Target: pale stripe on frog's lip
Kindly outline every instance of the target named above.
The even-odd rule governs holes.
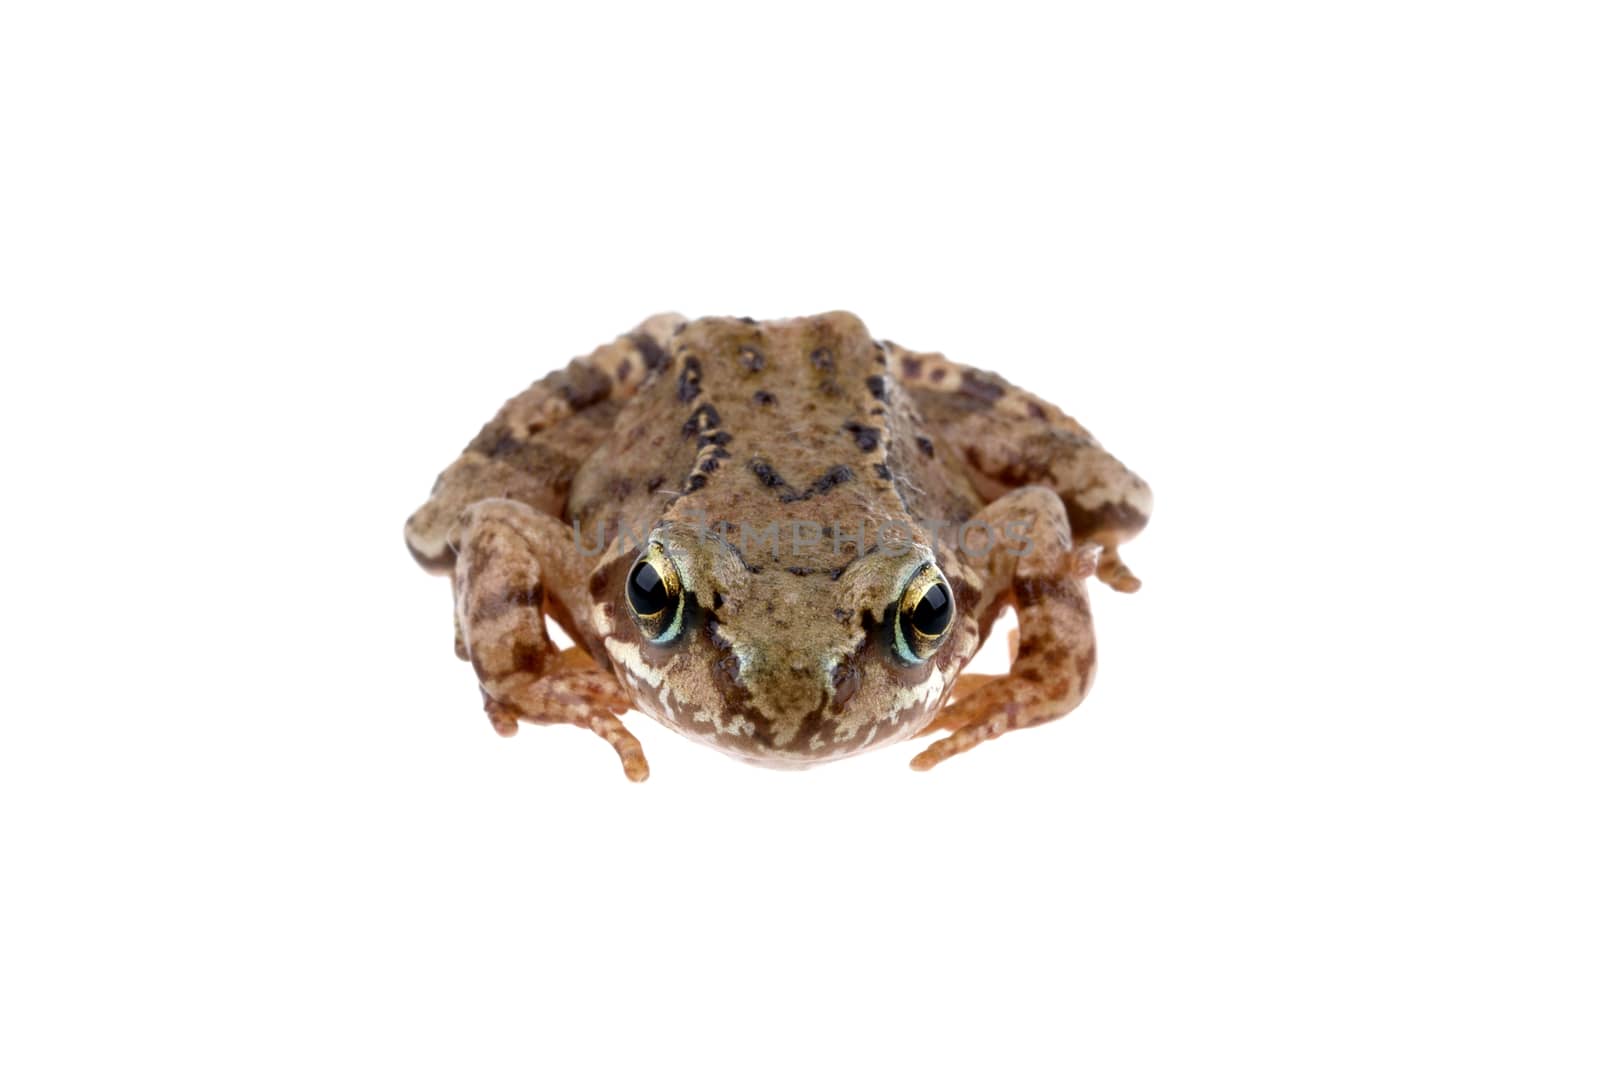
[[[762,752],[753,751],[748,742],[756,736],[756,724],[743,712],[733,714],[724,721],[714,708],[682,707],[666,684],[665,672],[645,662],[637,645],[610,636],[605,641],[607,653],[621,669],[641,711],[659,708],[668,726],[692,738],[722,749],[719,739],[725,737],[735,742],[727,748],[743,758],[787,763],[812,761],[825,752],[828,760],[873,747],[874,741],[895,739],[918,728],[939,702],[955,671],[933,671],[920,683],[900,690],[891,706],[872,713],[863,705],[859,713],[851,714],[848,706],[844,717],[832,724],[832,739],[820,733],[810,738],[805,749],[791,748],[792,736]],[[710,726],[710,733],[691,725]]]
[[[692,730],[685,724],[685,709],[679,706],[669,688],[664,683],[665,673],[650,666],[640,657],[638,646],[613,638],[606,638],[606,648],[614,662],[622,666],[637,706],[650,714],[652,704],[659,706],[666,718],[664,724],[693,739],[705,741],[705,733]],[[755,724],[742,714],[737,714],[725,725],[704,709],[693,709],[693,722],[710,724],[717,735],[751,737],[755,736]]]
[[[863,727],[868,727],[868,736],[863,742],[863,747],[870,743],[874,734],[887,723],[898,726],[901,714],[909,709],[925,707],[936,699],[945,686],[945,679],[939,671],[929,671],[927,678],[915,686],[902,689],[893,704],[869,720],[866,714],[851,715],[847,706],[847,714],[834,726],[834,745],[845,744],[852,740]]]
[[[676,712],[665,699],[664,672],[645,663],[636,644],[608,636],[604,640],[606,650],[613,663],[622,666],[627,672],[630,680],[636,688],[642,686],[657,698],[667,710],[669,717],[676,719]]]

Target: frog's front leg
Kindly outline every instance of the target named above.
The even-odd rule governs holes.
[[[579,649],[558,650],[548,636],[544,621],[547,607],[566,620],[580,619],[586,581],[585,568],[570,529],[554,518],[510,500],[487,500],[467,508],[457,534],[454,585],[459,641],[479,678],[485,709],[498,732],[509,737],[521,721],[582,726],[613,745],[630,780],[644,781],[649,767],[639,744],[617,717],[629,708],[629,699],[616,680]]]
[[[1047,487],[1031,486],[1006,494],[972,518],[997,534],[992,549],[977,557],[969,544],[958,549],[962,567],[976,572],[988,603],[1011,601],[1018,615],[1018,630],[1010,673],[971,687],[957,686],[955,700],[943,710],[930,728],[952,731],[912,759],[912,769],[927,770],[945,760],[1010,731],[1042,724],[1065,716],[1084,700],[1095,670],[1095,643],[1084,581],[1096,573],[1102,547],[1094,543],[1074,544],[1063,500]]]

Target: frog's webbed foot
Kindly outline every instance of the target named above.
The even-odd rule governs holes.
[[[911,761],[912,770],[925,771],[950,758],[1010,731],[1049,722],[1065,714],[1061,707],[1067,696],[1064,685],[1054,689],[1014,674],[993,679],[943,711],[936,723],[951,731],[947,736],[937,740]]]
[[[1095,647],[1084,582],[1100,567],[1100,546],[1092,543],[1074,547],[1061,500],[1046,489],[1035,487],[1007,494],[979,516],[999,528],[1016,521],[1031,523],[1029,551],[1007,559],[996,553],[991,559],[991,580],[1008,584],[1018,614],[1018,629],[1013,636],[1011,673],[1000,677],[958,676],[950,701],[929,728],[950,730],[911,760],[912,769],[925,770],[1007,732],[1039,725],[1065,716],[1081,702],[1093,680]]]
[[[499,688],[498,697],[483,689],[485,710],[495,730],[503,737],[515,736],[522,720],[542,725],[567,724],[585,727],[611,744],[621,760],[626,776],[632,781],[644,781],[650,772],[640,744],[618,718],[630,708],[630,698],[611,675],[603,670],[580,648],[572,647],[555,654],[548,673],[536,677],[526,676]]]
[[[616,680],[579,647],[557,650],[545,630],[544,615],[547,576],[558,587],[571,587],[581,568],[571,556],[570,531],[559,521],[509,501],[488,501],[470,508],[461,537],[455,575],[458,623],[462,644],[478,676],[487,716],[501,736],[513,736],[523,720],[543,725],[566,724],[588,729],[608,742],[618,754],[628,779],[643,782],[650,772],[640,744],[618,719],[630,707],[629,697]]]

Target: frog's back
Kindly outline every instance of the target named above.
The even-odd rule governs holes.
[[[793,523],[816,523],[824,529],[881,530],[885,524],[963,521],[982,504],[964,477],[941,475],[918,411],[890,376],[886,352],[853,314],[834,312],[811,317],[763,322],[734,318],[705,318],[683,325],[669,342],[668,360],[619,415],[610,441],[590,458],[574,479],[569,513],[585,530],[647,530],[663,517],[760,528],[777,522],[786,534]],[[796,568],[818,561],[794,560]]]

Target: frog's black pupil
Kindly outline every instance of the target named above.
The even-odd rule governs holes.
[[[912,614],[912,622],[918,631],[929,636],[936,636],[942,634],[951,620],[952,604],[948,589],[941,581],[927,587]]]
[[[627,586],[629,601],[636,613],[642,616],[651,616],[666,608],[670,599],[668,591],[660,575],[648,560],[639,560],[630,574]]]

